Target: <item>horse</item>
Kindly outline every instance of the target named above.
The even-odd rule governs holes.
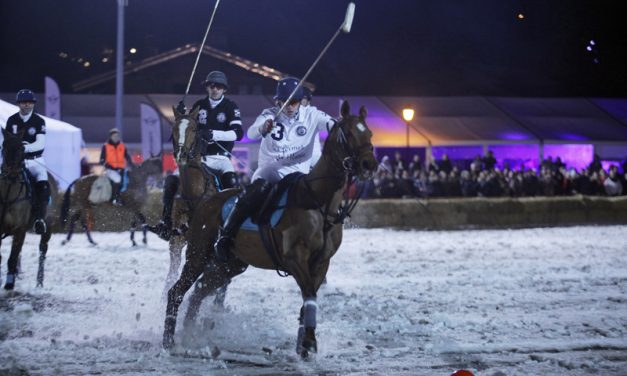
[[[62,202],[60,220],[61,224],[70,223],[66,239],[62,241],[63,245],[71,240],[76,222],[80,219],[83,228],[90,244],[97,245],[90,234],[94,216],[92,211],[97,207],[108,206],[111,213],[118,218],[131,218],[130,229],[130,238],[133,246],[136,246],[134,235],[138,219],[141,224],[145,224],[145,218],[141,211],[148,198],[146,183],[150,177],[160,178],[163,172],[161,157],[153,157],[146,160],[138,167],[128,172],[129,183],[127,189],[120,194],[125,205],[117,206],[110,203],[94,204],[89,200],[90,190],[99,175],[92,174],[81,177],[70,184],[64,194]],[[146,231],[143,228],[143,243],[147,244]]]
[[[272,254],[264,249],[264,244],[258,232],[241,229],[235,238],[233,252],[236,258],[223,263],[216,259],[213,247],[222,219],[221,212],[225,202],[241,190],[232,190],[221,192],[200,202],[190,225],[186,261],[179,279],[169,291],[164,324],[163,347],[168,350],[174,346],[174,337],[178,310],[185,294],[203,272],[206,285],[215,290],[229,280],[245,271],[248,265],[260,268],[281,270],[293,276],[299,286],[303,300],[300,315],[296,351],[304,359],[317,352],[317,341],[315,336],[317,303],[316,298],[317,292],[325,277],[332,256],[337,252],[342,240],[343,221],[357,202],[343,198],[352,179],[366,179],[372,176],[378,164],[373,153],[372,134],[366,124],[366,110],[362,105],[358,116],[351,115],[348,102],[344,102],[341,108],[341,119],[332,129],[324,146],[322,156],[309,174],[298,180],[291,188],[283,215],[277,224],[270,231],[269,238],[274,239],[276,252]]]
[[[200,146],[203,141],[199,136],[197,119],[199,108],[186,115],[180,113],[173,107],[175,121],[172,127],[173,154],[178,166],[180,182],[178,196],[175,200],[172,213],[173,225],[177,234],[183,235],[188,227],[198,202],[215,194],[219,191],[218,177],[207,170],[201,162]],[[172,236],[169,241],[170,261],[170,267],[166,278],[165,291],[169,290],[177,279],[181,260],[182,250],[186,243],[185,236]],[[223,304],[225,288],[216,297],[216,304]],[[199,292],[202,297],[200,301],[207,295]],[[203,286],[201,283],[196,286]]]
[[[22,134],[14,135],[8,132],[4,132],[3,155],[4,161],[2,173],[0,177],[0,241],[8,236],[13,236],[11,251],[8,261],[8,270],[4,289],[13,290],[18,272],[20,255],[27,231],[33,226],[35,218],[33,211],[33,204],[31,200],[33,193],[28,174],[24,166],[24,150],[22,144]],[[48,243],[51,237],[51,225],[48,220],[46,233],[41,235],[39,246],[40,255],[37,277],[37,286],[43,288],[45,260],[48,248]]]

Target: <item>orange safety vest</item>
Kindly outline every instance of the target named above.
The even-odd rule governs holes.
[[[123,169],[126,167],[125,152],[125,146],[121,141],[118,145],[114,145],[107,142],[105,146],[106,157],[105,162],[113,168],[118,169]]]

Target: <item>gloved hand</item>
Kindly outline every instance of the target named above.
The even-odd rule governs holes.
[[[178,104],[176,108],[176,110],[179,114],[184,115],[185,115],[187,110],[185,105],[183,101],[181,99]]]
[[[213,130],[211,129],[206,129],[202,131],[202,139],[208,142],[214,142],[213,137]]]
[[[264,137],[272,130],[273,126],[273,120],[271,119],[267,119],[261,127],[260,130],[262,137]]]

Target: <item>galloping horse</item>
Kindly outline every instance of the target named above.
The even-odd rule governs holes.
[[[174,200],[173,215],[173,226],[179,234],[183,234],[190,222],[195,208],[200,200],[209,197],[218,192],[217,177],[209,173],[203,166],[199,150],[201,141],[198,131],[197,117],[199,108],[186,115],[181,114],[173,107],[173,112],[175,116],[175,121],[172,129],[173,153],[178,166],[180,179],[179,196]],[[181,260],[182,250],[186,243],[185,236],[171,236],[169,241],[170,261],[170,266],[166,280],[166,289],[170,288],[177,278]]]
[[[174,343],[174,335],[178,310],[185,294],[203,271],[206,282],[213,289],[220,287],[228,280],[244,271],[247,265],[265,269],[280,269],[292,275],[300,288],[304,303],[301,309],[297,343],[297,353],[304,358],[317,351],[317,344],[315,336],[317,303],[316,294],[327,272],[330,260],[341,244],[343,220],[355,203],[341,203],[348,184],[355,178],[370,178],[377,166],[371,141],[372,134],[365,123],[366,111],[362,106],[359,116],[350,115],[349,103],[344,102],[341,111],[342,119],[333,127],[325,144],[321,158],[310,173],[296,182],[291,188],[283,217],[270,231],[277,251],[273,258],[265,249],[259,233],[241,229],[236,236],[233,251],[237,259],[224,263],[217,261],[214,255],[213,245],[222,221],[221,216],[222,207],[227,199],[237,194],[239,190],[220,192],[209,199],[201,201],[192,220],[188,238],[188,246],[185,265],[179,279],[169,291],[164,329],[163,348],[171,348]]]
[[[13,235],[11,251],[8,261],[8,270],[4,289],[13,290],[18,270],[19,256],[23,245],[26,233],[33,225],[34,221],[33,208],[28,174],[24,167],[24,152],[21,135],[16,135],[6,132],[4,142],[3,155],[4,161],[2,174],[0,176],[0,241],[7,236]],[[37,287],[43,286],[44,274],[44,264],[50,238],[51,238],[50,223],[48,223],[46,233],[41,235],[39,247],[40,253],[37,280]]]
[[[92,244],[96,244],[92,238],[90,224],[93,217],[93,208],[100,206],[109,206],[117,218],[131,218],[130,237],[133,246],[135,246],[134,233],[138,219],[141,224],[145,224],[145,218],[141,211],[148,198],[146,183],[149,177],[155,177],[160,178],[163,170],[161,157],[154,157],[146,160],[138,167],[129,172],[129,183],[127,189],[120,195],[125,205],[121,206],[115,206],[108,202],[96,205],[89,201],[89,196],[92,185],[98,176],[93,174],[81,177],[70,184],[65,192],[62,203],[60,221],[64,224],[69,220],[69,228],[67,236],[63,243],[64,244],[70,241],[74,231],[75,224],[80,218],[88,240]],[[145,229],[143,235],[143,243],[147,243]]]

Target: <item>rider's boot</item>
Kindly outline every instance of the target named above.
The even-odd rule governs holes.
[[[233,172],[226,172],[222,174],[220,178],[221,186],[223,190],[226,189],[233,188],[236,186],[237,182],[236,174]]]
[[[35,200],[35,204],[36,208],[35,213],[35,217],[34,229],[37,234],[44,234],[47,230],[47,226],[45,220],[47,211],[47,207],[49,202],[50,196],[50,187],[48,181],[37,181],[34,186]]]
[[[163,208],[162,217],[160,221],[157,225],[148,227],[148,229],[158,235],[162,240],[169,240],[172,234],[172,215],[174,198],[179,186],[179,177],[175,175],[169,175],[165,181],[163,195]]]
[[[214,247],[217,259],[221,261],[228,261],[232,255],[231,250],[234,243],[234,238],[239,228],[246,218],[257,211],[263,203],[268,193],[269,193],[273,185],[262,179],[258,179],[247,187],[237,200],[229,215],[223,225],[219,230],[218,237],[214,245]]]
[[[122,184],[120,183],[112,183],[112,196],[111,203],[115,206],[123,206],[123,204],[120,197]]]

